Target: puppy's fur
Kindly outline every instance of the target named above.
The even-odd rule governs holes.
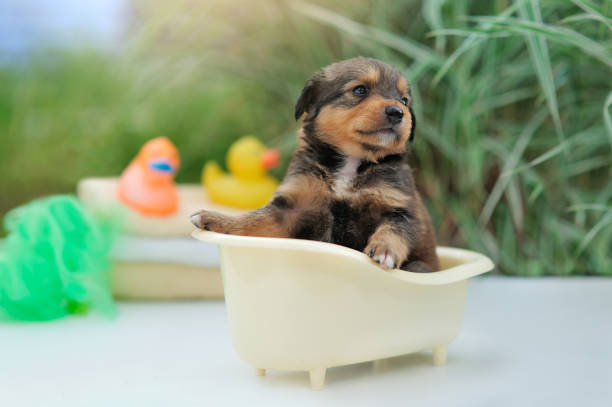
[[[299,142],[286,176],[270,203],[259,209],[240,216],[232,217],[209,211],[200,211],[190,218],[196,227],[222,233],[257,236],[301,238],[335,243],[364,252],[385,269],[399,268],[416,272],[431,272],[439,269],[434,232],[427,212],[415,187],[410,168],[406,162],[406,144],[414,138],[415,121],[408,82],[396,69],[377,60],[359,57],[332,64],[321,70],[308,80],[295,107],[295,119],[305,116],[299,134]]]

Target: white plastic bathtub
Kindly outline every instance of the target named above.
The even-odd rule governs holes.
[[[223,284],[233,344],[239,356],[253,367],[258,375],[264,375],[266,369],[308,371],[312,389],[323,388],[326,368],[380,359],[429,349],[433,349],[433,364],[440,365],[446,364],[446,347],[459,333],[463,317],[469,278],[493,269],[492,261],[480,253],[441,246],[437,250],[442,270],[434,273],[413,273],[400,270],[386,271],[376,265],[363,253],[337,245],[307,240],[235,236],[197,230],[193,234],[196,239],[219,244]]]

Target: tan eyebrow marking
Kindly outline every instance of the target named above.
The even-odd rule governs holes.
[[[370,84],[374,84],[378,81],[380,77],[380,73],[378,69],[372,67],[368,69],[368,72],[361,77],[362,80]]]
[[[349,82],[344,86],[344,90],[349,90],[357,86],[362,85],[368,85],[372,87],[377,83],[380,78],[380,73],[378,69],[374,68],[369,68],[368,71],[357,79]]]
[[[402,76],[400,76],[397,81],[396,84],[397,88],[400,93],[409,93],[409,85],[406,79]]]

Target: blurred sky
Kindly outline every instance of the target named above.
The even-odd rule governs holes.
[[[130,8],[129,0],[0,0],[0,62],[22,61],[29,51],[44,45],[67,47],[82,45],[92,46],[104,49],[111,50],[120,45],[128,21]]]

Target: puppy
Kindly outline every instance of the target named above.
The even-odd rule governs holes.
[[[440,269],[435,250],[436,242],[430,218],[415,187],[410,168],[406,162],[407,144],[414,139],[415,123],[409,84],[397,69],[375,59],[359,57],[332,64],[316,73],[307,81],[295,106],[295,119],[304,118],[298,137],[298,145],[285,178],[270,202],[260,209],[235,217],[208,211],[196,212],[191,218],[192,223],[200,228],[221,233],[252,236],[294,238],[316,240],[338,244],[364,252],[383,268],[390,269],[398,268],[414,272],[430,272]]]

